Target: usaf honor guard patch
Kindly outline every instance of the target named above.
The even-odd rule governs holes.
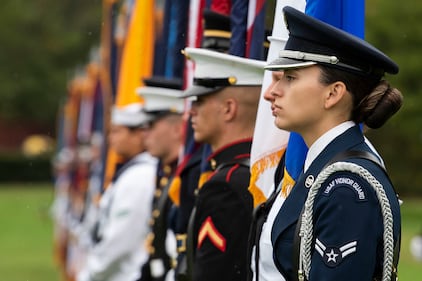
[[[335,267],[339,265],[343,260],[344,258],[353,253],[356,252],[357,241],[353,241],[346,244],[340,247],[328,247],[323,244],[319,239],[316,239],[315,248],[315,249],[319,254],[323,260],[325,264],[329,267]]]
[[[326,196],[330,196],[330,195],[336,188],[340,187],[344,187],[348,188],[354,192],[356,196],[356,200],[359,202],[360,201],[367,201],[367,197],[365,192],[358,180],[353,177],[341,176],[339,176],[330,181],[327,186],[323,189],[322,195]]]

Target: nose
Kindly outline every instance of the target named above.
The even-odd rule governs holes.
[[[272,90],[274,86],[274,81],[272,81],[270,85],[269,85],[265,91],[263,96],[265,100],[269,102],[273,102],[274,100],[274,96],[272,94]]]
[[[272,79],[271,83],[268,87],[264,93],[264,99],[272,103],[274,102],[276,97],[281,95],[280,90],[281,92],[281,84],[283,80],[284,72],[285,71],[276,71],[272,73]]]
[[[189,110],[190,117],[191,116],[195,116],[197,112],[197,105],[195,101],[194,100],[191,104],[191,106]]]
[[[281,96],[281,80],[276,80],[278,81],[273,81],[264,93],[264,99],[269,102],[274,102],[276,98],[277,97]]]

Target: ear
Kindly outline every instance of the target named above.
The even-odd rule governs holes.
[[[222,104],[222,109],[223,117],[225,121],[230,121],[234,119],[237,114],[238,108],[238,102],[233,98],[226,98]]]
[[[325,101],[324,105],[326,109],[330,108],[334,106],[340,102],[347,93],[347,89],[345,84],[341,81],[337,81],[329,85],[327,88],[328,91],[326,96],[325,97]]]

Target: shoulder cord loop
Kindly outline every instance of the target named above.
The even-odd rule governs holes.
[[[305,203],[299,235],[301,240],[300,247],[299,270],[300,279],[303,278],[303,273],[308,280],[311,266],[311,248],[313,237],[313,207],[315,198],[323,182],[331,175],[336,172],[343,171],[348,171],[356,174],[366,180],[375,191],[378,199],[380,203],[384,227],[383,239],[384,247],[383,251],[384,255],[382,281],[390,281],[393,263],[394,250],[393,227],[393,218],[389,202],[382,185],[368,170],[356,164],[347,162],[337,162],[330,165],[320,173],[310,189]]]

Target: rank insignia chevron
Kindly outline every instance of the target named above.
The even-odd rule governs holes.
[[[222,234],[218,231],[213,222],[211,217],[209,216],[208,216],[202,225],[199,231],[198,240],[198,244],[197,248],[200,248],[206,237],[210,238],[209,239],[215,247],[219,249],[220,251],[225,252],[226,248],[226,240]]]

